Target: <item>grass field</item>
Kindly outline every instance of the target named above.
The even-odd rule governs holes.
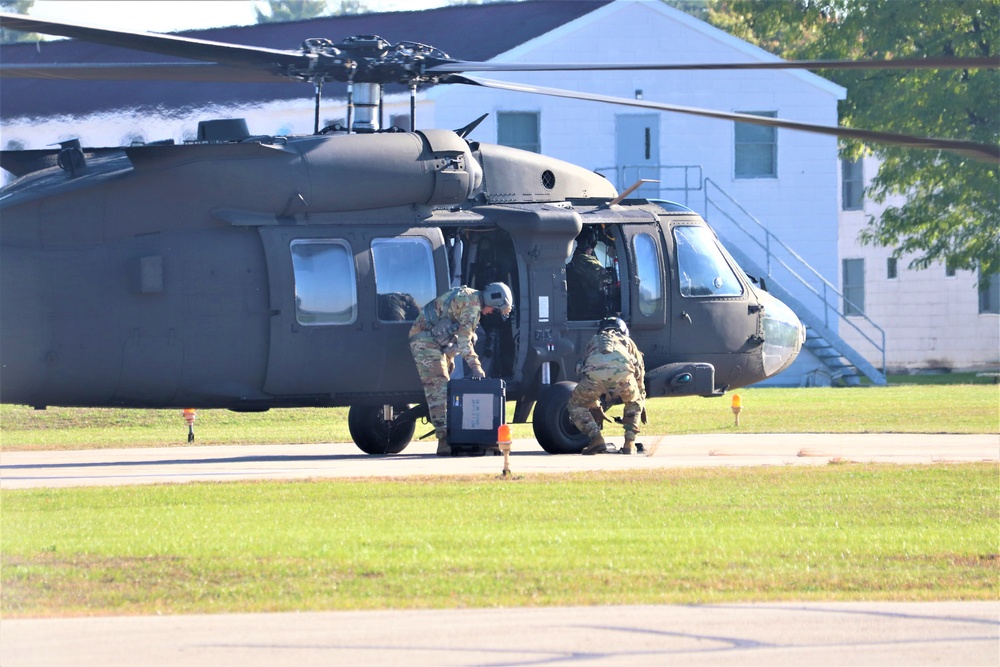
[[[709,399],[697,397],[649,400],[647,407],[649,422],[643,430],[650,435],[729,432],[762,433],[858,432],[971,433],[1000,433],[1000,384],[896,384],[886,387],[786,389],[741,389],[743,407],[738,430],[731,409],[731,396]],[[38,412],[26,406],[0,405],[0,447],[4,451],[83,448],[173,446],[187,445],[187,427],[180,410],[144,410],[53,408]],[[224,410],[200,410],[195,424],[196,444],[257,444],[350,442],[346,408],[321,409],[277,409],[262,413],[236,413]],[[515,424],[511,430],[514,438],[533,438],[530,424]],[[417,425],[417,438],[432,429],[425,422]],[[621,406],[610,410],[611,415],[621,415]]]
[[[3,617],[312,610],[822,600],[1000,600],[1000,468],[994,463],[907,466],[837,463],[822,467],[770,467],[521,476],[513,481],[496,478],[267,482],[0,491],[0,613]],[[994,384],[913,384],[882,388],[742,390],[741,426],[736,428],[728,399],[659,399],[651,401],[645,433],[774,432],[1000,433],[1000,387]],[[41,412],[7,404],[0,409],[1,451],[168,445],[186,446],[187,427],[179,411],[52,409]],[[348,442],[345,409],[240,414],[219,410],[199,410],[196,444]],[[514,437],[531,438],[531,425],[514,425]]]
[[[337,609],[428,608],[807,600],[996,600],[1000,594],[996,464],[909,466],[842,464],[816,468],[675,469],[528,477],[512,483],[494,478],[198,484],[3,492],[2,617],[62,615],[247,612]]]

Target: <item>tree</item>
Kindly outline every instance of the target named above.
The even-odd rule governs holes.
[[[1000,0],[716,0],[709,6],[709,19],[714,25],[787,59],[866,59],[995,56],[1000,45]],[[844,143],[843,156],[855,157],[872,150],[882,161],[868,193],[878,203],[897,193],[906,197],[903,205],[891,206],[878,218],[871,218],[860,240],[895,249],[893,255],[914,254],[910,268],[924,268],[937,261],[958,269],[980,269],[984,278],[1000,271],[1000,174],[997,164],[976,161],[950,153]],[[841,125],[906,134],[964,139],[987,144],[1000,144],[1000,73],[995,69],[939,70],[838,70],[818,73],[847,88],[848,95],[839,108]]]
[[[257,23],[273,23],[305,20],[328,14],[330,9],[326,0],[267,0],[265,3],[258,2],[255,8]],[[266,12],[261,8],[262,3],[267,5]],[[349,4],[345,1],[340,4]]]
[[[36,42],[44,38],[36,33],[28,33],[0,28],[0,43],[5,44],[21,42]],[[34,0],[5,0],[0,3],[0,9],[4,12],[26,15],[34,4]]]

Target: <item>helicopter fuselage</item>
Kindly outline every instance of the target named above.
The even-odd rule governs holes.
[[[801,347],[801,326],[787,308],[752,284],[696,213],[640,200],[616,201],[617,192],[603,177],[565,162],[501,146],[467,142],[451,131],[251,139],[238,142],[138,146],[58,156],[66,168],[29,169],[1,192],[0,401],[37,406],[209,407],[251,411],[281,406],[402,405],[424,400],[407,342],[416,306],[458,283],[478,287],[495,280],[508,282],[515,296],[514,316],[507,321],[485,317],[478,345],[489,375],[506,379],[508,399],[518,401],[513,420],[522,422],[547,385],[576,378],[575,365],[600,317],[569,318],[567,266],[581,232],[597,233],[609,277],[603,314],[621,314],[646,358],[648,395],[713,395],[762,380],[787,366]]]

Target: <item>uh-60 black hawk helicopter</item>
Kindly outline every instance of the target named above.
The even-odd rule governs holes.
[[[375,36],[306,40],[302,49],[287,51],[93,27],[0,13],[0,25],[8,29],[56,35],[188,59],[174,64],[0,65],[3,77],[264,81],[282,77],[316,86],[316,133],[308,136],[251,136],[244,122],[229,119],[202,122],[197,142],[88,149],[71,140],[52,150],[4,151],[2,167],[20,177],[1,191],[0,401],[30,405],[224,408],[240,411],[302,406],[348,406],[351,436],[365,453],[398,453],[408,445],[426,408],[406,339],[417,308],[457,282],[478,288],[497,280],[510,285],[515,301],[511,320],[484,318],[479,347],[488,376],[505,379],[515,422],[526,422],[534,405],[533,430],[541,446],[550,453],[578,453],[587,441],[568,421],[566,407],[578,358],[603,315],[620,314],[646,358],[648,396],[712,396],[771,377],[791,364],[803,344],[804,330],[791,310],[747,277],[696,212],[667,203],[625,198],[605,178],[586,169],[538,154],[466,139],[476,123],[456,131],[413,129],[409,132],[379,131],[374,115],[381,85],[466,84],[644,107],[927,149],[950,150],[997,162],[997,146],[823,126],[480,79],[462,72],[761,67],[996,67],[996,60],[671,65],[661,64],[499,64],[461,61],[419,43],[390,44]],[[566,267],[577,243],[592,245],[610,273],[596,310],[574,309],[578,292]],[[329,81],[349,82],[347,134],[319,127],[320,89]]]

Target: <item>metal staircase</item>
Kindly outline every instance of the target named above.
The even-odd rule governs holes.
[[[748,274],[765,278],[767,290],[790,307],[806,327],[807,336],[804,345],[824,366],[808,374],[802,382],[806,385],[858,386],[863,375],[874,385],[883,386],[887,383],[885,375],[885,334],[883,329],[857,309],[858,314],[847,317],[840,306],[848,300],[839,290],[707,177],[704,181],[705,211],[704,215],[734,258]],[[836,333],[830,325],[831,319],[854,329],[881,360],[881,370]]]

